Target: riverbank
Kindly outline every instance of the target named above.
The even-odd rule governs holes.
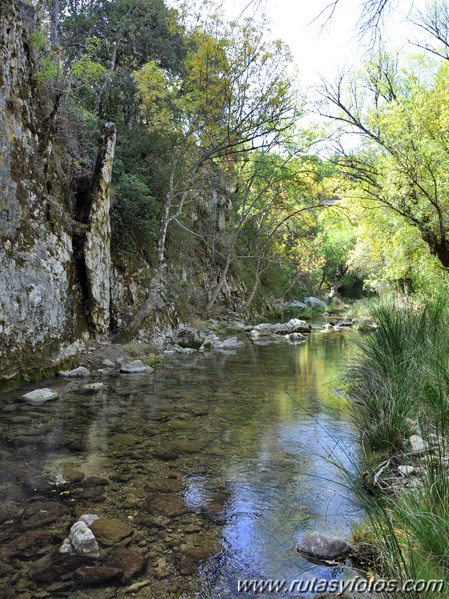
[[[372,313],[377,325],[376,330],[360,339],[356,358],[348,374],[348,393],[353,402],[353,416],[360,435],[362,462],[357,476],[349,478],[366,512],[366,522],[356,531],[355,539],[369,544],[372,555],[371,566],[376,576],[404,581],[411,579],[437,580],[446,578],[448,565],[447,550],[449,534],[449,479],[448,474],[449,450],[447,441],[449,430],[449,317],[446,296],[440,296],[421,305],[406,300],[385,302],[377,306]],[[428,597],[424,592],[396,592],[397,597]]]

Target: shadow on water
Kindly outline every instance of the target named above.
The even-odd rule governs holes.
[[[357,445],[346,402],[330,393],[349,356],[352,332],[328,334],[313,333],[304,345],[248,345],[234,354],[218,353],[167,359],[156,373],[138,378],[114,374],[103,377],[105,389],[92,395],[82,391],[82,383],[53,380],[46,384],[60,391],[60,399],[36,407],[25,404],[19,392],[5,396],[0,413],[2,432],[0,451],[0,589],[12,589],[12,597],[112,597],[134,591],[136,597],[249,597],[254,595],[237,592],[237,579],[277,579],[344,578],[344,569],[313,565],[296,552],[297,541],[305,531],[317,530],[346,536],[361,515],[334,462],[339,460],[348,468],[356,457]],[[59,555],[58,549],[73,523],[84,513],[96,513],[126,530],[107,542],[100,536],[100,559]],[[135,567],[124,573],[123,559]]]

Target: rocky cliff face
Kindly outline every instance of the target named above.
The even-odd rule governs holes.
[[[28,371],[59,362],[79,349],[82,337],[87,334],[87,324],[82,304],[82,295],[76,272],[70,228],[61,217],[63,210],[55,194],[59,185],[57,175],[52,167],[52,142],[44,121],[39,113],[39,100],[33,81],[33,60],[29,45],[30,9],[12,0],[2,0],[0,6],[0,266],[0,380]]]

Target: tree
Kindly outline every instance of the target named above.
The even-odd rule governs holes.
[[[241,181],[243,156],[256,152],[267,153],[270,149],[285,147],[301,110],[298,94],[289,75],[288,65],[291,58],[287,49],[281,42],[266,41],[266,22],[225,23],[217,13],[203,22],[197,21],[188,31],[188,51],[183,61],[182,76],[163,69],[153,60],[134,73],[134,79],[141,102],[142,115],[150,133],[163,132],[171,141],[173,152],[168,169],[167,186],[163,203],[158,244],[158,272],[165,267],[167,236],[171,223],[178,224],[186,208],[198,201],[206,192],[208,178],[215,186],[216,174],[240,186],[240,192],[233,196],[242,203],[240,215],[228,250],[222,274],[208,304],[208,310],[212,307],[231,263],[237,236],[245,219],[248,198],[247,181]],[[133,327],[151,310],[149,304],[134,321]]]
[[[449,65],[445,62],[438,67],[423,57],[411,64],[408,70],[398,70],[396,61],[382,54],[367,66],[366,73],[352,79],[347,87],[341,77],[335,85],[323,83],[322,96],[337,110],[325,114],[348,130],[359,135],[363,142],[357,151],[343,152],[340,161],[340,169],[344,176],[345,193],[364,200],[367,204],[383,206],[415,228],[432,253],[444,268],[449,268],[449,229],[448,212],[449,184],[447,173],[449,168],[448,101]]]

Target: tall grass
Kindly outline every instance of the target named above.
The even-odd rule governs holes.
[[[449,449],[447,441],[449,436],[449,311],[447,294],[441,294],[420,306],[408,301],[383,301],[372,309],[372,315],[378,326],[376,330],[362,337],[358,345],[357,357],[349,372],[349,394],[355,402],[354,413],[368,467],[373,469],[374,461],[386,456],[391,458],[390,479],[397,473],[395,469],[398,464],[412,464],[417,468],[418,476],[411,479],[415,484],[409,488],[397,485],[382,493],[374,486],[369,490],[358,481],[354,481],[354,489],[365,507],[367,515],[367,534],[379,550],[381,576],[401,579],[445,579],[449,571]],[[421,456],[411,455],[408,440],[409,435],[419,433],[428,443],[429,450]],[[426,598],[436,594],[398,592],[392,596]],[[373,477],[364,476],[363,480],[373,481]],[[443,595],[449,597],[449,585]]]

